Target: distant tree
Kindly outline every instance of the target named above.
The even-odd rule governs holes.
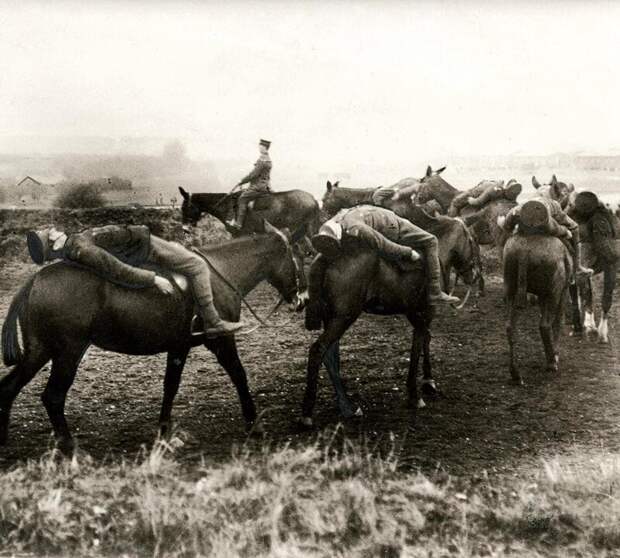
[[[185,145],[180,140],[175,140],[165,144],[162,155],[162,160],[165,166],[174,169],[181,169],[187,166],[189,161],[187,157]]]
[[[5,188],[0,186],[0,203],[6,203],[8,197],[6,192]]]
[[[105,200],[97,187],[92,184],[77,183],[75,184],[69,184],[65,186],[56,199],[54,203],[55,207],[68,208],[93,208],[105,206]]]

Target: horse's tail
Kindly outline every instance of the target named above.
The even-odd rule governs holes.
[[[516,306],[519,308],[525,308],[527,305],[527,252],[523,249],[519,249],[517,256],[517,283]]]
[[[18,322],[26,305],[34,280],[34,275],[22,287],[13,300],[9,308],[8,313],[2,328],[1,340],[3,361],[6,366],[12,366],[16,364],[21,360],[23,353],[19,343]]]

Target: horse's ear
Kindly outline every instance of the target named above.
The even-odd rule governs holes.
[[[575,187],[573,183],[569,183],[568,186],[568,190],[569,192],[573,192],[575,191]]]
[[[533,186],[537,189],[541,187],[541,185],[538,180],[537,180],[535,176],[532,177],[532,182]]]
[[[331,191],[333,186],[332,187],[332,183],[328,180],[326,184],[327,190],[329,192]]]
[[[424,175],[428,178],[429,177],[432,175],[432,169],[430,165],[427,166],[426,175]]]
[[[182,196],[185,200],[189,200],[190,194],[181,187],[179,187],[179,191]]]
[[[442,173],[447,167],[445,166],[435,171],[435,174],[438,175]]]
[[[554,174],[551,179],[550,184],[550,185],[555,186],[556,186],[558,182],[557,179],[556,175]]]

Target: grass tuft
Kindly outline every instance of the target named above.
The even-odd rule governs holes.
[[[37,461],[27,461],[0,475],[0,554],[16,554],[92,556],[323,556],[501,556],[506,555],[551,556],[620,554],[620,502],[617,491],[620,480],[620,457],[601,458],[576,468],[557,460],[543,464],[536,482],[515,480],[499,484],[485,476],[463,489],[463,479],[444,478],[435,482],[419,474],[399,471],[396,455],[379,456],[358,445],[334,435],[325,436],[309,446],[238,450],[226,464],[187,470],[174,457],[179,440],[159,441],[135,461],[100,465],[85,454],[65,461],[53,450]]]

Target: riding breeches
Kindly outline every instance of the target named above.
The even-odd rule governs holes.
[[[428,280],[431,294],[437,294],[441,291],[440,280],[441,274],[438,253],[438,242],[435,236],[421,228],[409,223],[407,225],[399,224],[398,230],[392,231],[391,237],[398,238],[398,243],[391,240],[371,227],[363,223],[356,223],[347,227],[346,234],[357,238],[374,249],[380,254],[387,259],[398,261],[411,261],[411,249],[424,254],[427,268]]]
[[[207,264],[202,258],[179,243],[165,240],[151,234],[151,250],[147,261],[184,276],[189,280],[196,303],[201,309],[214,303],[211,284],[210,272]]]
[[[261,190],[247,189],[241,193],[239,197],[238,204],[237,219],[240,225],[243,225],[247,211],[248,206],[250,202],[256,199],[265,195],[268,191]]]

